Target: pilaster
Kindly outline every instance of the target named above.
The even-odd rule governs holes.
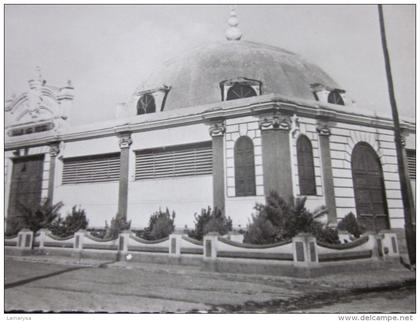
[[[291,162],[290,139],[289,133],[291,128],[291,121],[289,116],[276,114],[265,115],[260,118],[259,126],[261,130],[264,185],[264,192],[266,196],[272,191],[277,191],[281,197],[288,201],[293,197],[292,170]]]
[[[127,220],[128,195],[128,189],[129,167],[129,159],[130,147],[132,143],[131,136],[131,132],[125,132],[120,134],[119,147],[120,145],[120,169],[119,186],[118,209],[118,214]]]
[[[225,201],[224,178],[224,140],[225,126],[223,122],[219,122],[211,125],[209,129],[209,133],[212,138],[212,154],[213,170],[212,168],[213,176],[213,207],[220,209],[223,213],[225,210]]]
[[[337,214],[335,198],[334,183],[332,169],[330,146],[329,138],[331,134],[330,128],[328,124],[324,122],[319,122],[317,127],[317,131],[319,135],[319,141],[321,162],[321,166],[323,185],[326,206],[328,209],[328,222],[335,224],[337,221]]]

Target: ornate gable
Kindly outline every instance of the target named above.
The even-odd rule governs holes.
[[[16,137],[21,136],[26,139],[29,135],[34,135],[40,132],[56,132],[66,124],[67,115],[72,103],[74,95],[73,96],[74,89],[70,82],[64,87],[58,87],[47,85],[46,81],[42,79],[39,69],[37,69],[37,78],[28,81],[29,87],[28,91],[16,97],[13,97],[6,101],[5,115],[6,133],[6,137]]]

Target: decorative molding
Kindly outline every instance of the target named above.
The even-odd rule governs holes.
[[[119,139],[119,145],[121,149],[128,148],[129,148],[132,143],[132,141],[130,133],[124,133],[126,134],[122,134]]]
[[[210,126],[209,131],[210,136],[214,137],[219,136],[223,136],[226,130],[225,124],[222,122],[218,123],[214,123],[214,124]]]
[[[51,157],[55,157],[59,154],[60,150],[59,144],[53,144],[49,146],[51,147],[50,148],[49,153]]]
[[[296,114],[294,114],[291,119],[292,124],[291,127],[291,132],[292,138],[297,138],[301,131],[299,119]]]
[[[262,130],[270,130],[274,129],[283,130],[289,131],[291,129],[291,125],[292,123],[290,117],[288,116],[273,114],[275,115],[269,116],[264,116],[260,119],[259,124],[259,128]]]
[[[326,123],[322,123],[324,124],[319,124],[316,128],[316,130],[319,134],[321,136],[330,136],[331,134],[331,130],[328,124]]]

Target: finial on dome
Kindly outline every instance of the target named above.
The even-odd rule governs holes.
[[[232,41],[239,41],[243,35],[238,27],[239,23],[235,9],[236,9],[234,5],[230,6],[230,16],[228,20],[228,24],[229,26],[226,30],[225,35],[227,40]]]
[[[35,76],[37,80],[41,81],[42,79],[41,69],[40,66],[36,66],[35,69]]]

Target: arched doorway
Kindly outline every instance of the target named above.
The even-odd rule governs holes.
[[[378,232],[383,229],[389,229],[389,222],[385,191],[382,168],[379,158],[376,153],[370,145],[361,141],[354,148],[352,154],[352,173],[357,215],[359,223],[365,226],[369,230]]]

